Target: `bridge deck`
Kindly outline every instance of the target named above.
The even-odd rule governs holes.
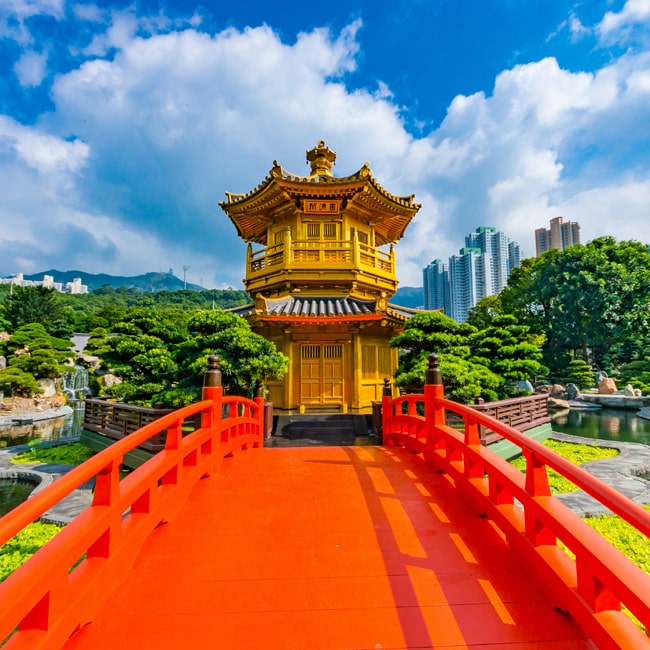
[[[429,473],[417,459],[400,450],[376,447],[319,447],[248,450],[224,461],[221,473],[199,482],[185,507],[169,524],[156,528],[127,582],[110,601],[95,621],[69,640],[66,650],[136,648],[157,650],[187,648],[225,649],[322,648],[412,648],[573,649],[594,648],[572,621],[554,609],[511,556],[506,545],[489,521],[478,517],[454,493],[445,476]]]

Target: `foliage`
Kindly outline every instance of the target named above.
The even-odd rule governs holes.
[[[192,313],[175,310],[157,311],[138,308],[128,310],[126,317],[113,328],[117,336],[104,339],[98,334],[97,341],[108,348],[103,355],[103,365],[122,379],[121,383],[104,389],[104,393],[131,403],[149,405],[159,401],[175,406],[181,406],[196,400],[200,395],[203,374],[207,366],[207,357],[215,353],[220,357],[224,387],[232,393],[252,396],[257,386],[269,377],[281,377],[286,371],[288,360],[267,340],[251,331],[248,322],[235,314],[219,310]]]
[[[93,452],[87,447],[80,443],[75,443],[53,446],[44,446],[38,441],[33,441],[37,444],[29,444],[30,450],[13,456],[9,459],[12,464],[30,464],[41,463],[58,464],[79,465],[92,456]]]
[[[65,364],[74,358],[74,354],[71,350],[72,344],[70,340],[62,339],[49,335],[41,323],[30,323],[17,329],[3,346],[4,351],[9,355],[7,360],[8,366],[32,375],[36,378],[55,378],[70,370],[70,366]]]
[[[585,245],[572,246],[562,251],[551,250],[536,258],[524,260],[521,267],[513,270],[507,286],[501,294],[501,304],[504,312],[515,315],[520,323],[530,326],[533,331],[545,334],[547,339],[544,349],[544,361],[555,375],[563,375],[574,350],[579,351],[582,357],[602,369],[612,370],[603,363],[613,361],[607,352],[625,340],[647,336],[650,329],[650,258],[647,247],[639,242],[625,241],[618,243],[611,237],[601,237]]]
[[[650,394],[650,355],[643,359],[632,361],[619,367],[615,376],[620,385],[624,385],[631,384],[633,387],[641,390],[643,394]]]
[[[589,461],[606,459],[618,455],[618,450],[614,449],[597,446],[596,444],[582,444],[559,441],[548,439],[542,443],[551,450],[564,458],[577,465],[580,465]],[[576,486],[570,481],[550,468],[547,471],[549,479],[550,490],[554,494],[573,492],[577,490]],[[511,461],[511,464],[521,471],[525,473],[526,465],[524,458],[521,456]]]
[[[448,398],[467,403],[477,397],[493,400],[497,398],[497,390],[503,380],[483,365],[472,360],[468,337],[477,331],[474,327],[465,323],[458,323],[441,312],[426,312],[417,314],[407,321],[404,331],[391,339],[390,346],[401,348],[399,366],[395,376],[395,383],[408,392],[421,392],[423,387],[428,355],[432,353],[438,354],[440,359],[440,367],[444,380],[446,394]]]
[[[0,371],[0,386],[9,386],[12,394],[21,397],[30,397],[35,394],[43,392],[33,375],[23,371],[15,367],[9,367]]]
[[[579,388],[592,388],[595,384],[595,374],[593,368],[586,362],[582,359],[577,358],[570,361],[567,368],[567,372],[566,381],[573,383]]]
[[[232,313],[216,310],[197,313],[190,318],[188,325],[190,336],[186,342],[179,347],[177,358],[180,366],[180,380],[177,387],[165,394],[165,402],[180,406],[179,397],[183,402],[199,397],[203,373],[207,367],[207,359],[211,354],[219,355],[223,386],[229,393],[253,397],[258,386],[271,377],[282,378],[286,372],[288,365],[288,359],[276,350],[275,345],[252,331],[247,321]]]
[[[60,301],[60,294],[53,289],[40,286],[30,287],[14,286],[12,293],[5,298],[5,313],[4,317],[10,324],[11,329],[15,329],[30,323],[38,323],[42,325],[50,332],[56,335],[68,336],[73,332],[65,320],[63,307]]]
[[[0,547],[0,581],[4,580],[61,530],[61,527],[54,524],[48,524],[39,522],[35,522],[29,525],[15,536]]]
[[[540,349],[544,339],[543,335],[531,333],[530,327],[518,324],[516,318],[511,315],[495,315],[488,320],[484,318],[485,327],[469,336],[469,343],[473,353],[473,360],[487,367],[494,373],[503,379],[499,397],[513,397],[523,393],[516,387],[519,380],[531,380],[549,370],[541,364],[542,355]]]

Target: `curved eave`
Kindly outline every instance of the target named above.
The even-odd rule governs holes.
[[[237,227],[239,236],[246,240],[266,245],[266,233],[271,213],[275,213],[283,203],[292,203],[296,199],[318,196],[347,199],[358,206],[378,229],[379,245],[396,241],[402,237],[407,226],[421,206],[413,201],[414,195],[400,197],[389,193],[375,180],[367,167],[363,167],[355,174],[345,177],[313,176],[299,176],[290,174],[277,165],[258,186],[246,194],[226,193],[228,200],[218,203]]]

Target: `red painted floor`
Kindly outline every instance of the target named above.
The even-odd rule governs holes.
[[[404,451],[377,447],[319,447],[305,448],[252,449],[225,460],[221,474],[200,481],[183,511],[170,523],[155,530],[137,562],[128,582],[114,595],[98,618],[69,641],[66,650],[93,649],[299,649],[470,648],[509,650],[513,648],[563,650],[594,648],[574,623],[551,606],[511,556],[507,547],[490,522],[475,515],[456,495],[444,476],[427,472],[422,464]]]

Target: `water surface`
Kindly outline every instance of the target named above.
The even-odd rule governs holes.
[[[607,409],[600,409],[596,410],[574,410],[557,412],[552,415],[552,427],[554,431],[591,438],[599,439],[641,443],[650,445],[650,421],[636,416],[635,410]]]

